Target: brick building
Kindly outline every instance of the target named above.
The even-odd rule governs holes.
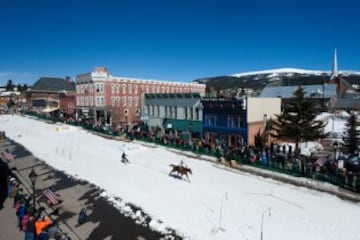
[[[141,105],[144,94],[151,93],[198,93],[204,97],[206,85],[201,84],[189,83],[171,82],[154,80],[150,80],[122,77],[115,77],[110,74],[105,67],[95,67],[94,72],[78,75],[75,80],[76,88],[76,102],[78,119],[85,119],[98,126],[110,126],[114,129],[127,128],[135,126],[140,122],[141,110]]]
[[[47,77],[43,77],[36,81],[33,86],[26,91],[26,99],[28,110],[35,112],[54,116],[55,117],[66,117],[64,118],[74,117],[75,111],[75,85],[68,76],[66,79],[58,78]]]

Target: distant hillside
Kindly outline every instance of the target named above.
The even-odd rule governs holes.
[[[330,80],[330,72],[306,70],[290,68],[284,68],[282,69],[276,69],[263,71],[240,73],[229,76],[221,76],[197,79],[193,82],[203,83],[210,87],[221,90],[227,89],[248,88],[259,90],[268,84],[284,86],[303,85],[321,84]],[[360,84],[360,72],[350,71],[340,71],[339,74],[351,84]]]

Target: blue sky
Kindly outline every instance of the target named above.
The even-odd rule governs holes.
[[[40,76],[73,77],[78,74],[89,72],[96,66],[106,66],[112,75],[121,76],[187,82],[197,78],[224,75],[242,72],[288,67],[318,70],[330,70],[334,48],[338,48],[339,69],[360,71],[360,2],[353,0],[338,1],[330,0],[325,1],[291,0],[286,1],[254,0],[249,1],[215,0],[204,1],[188,0],[147,1],[137,0],[122,1],[44,0],[2,0],[0,4],[0,86],[10,78],[16,83],[34,83]]]

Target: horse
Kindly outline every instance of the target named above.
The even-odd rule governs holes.
[[[176,173],[181,176],[182,179],[184,175],[186,176],[189,182],[190,182],[190,177],[189,179],[188,173],[192,174],[192,170],[189,168],[184,166],[178,165],[170,164],[170,168],[171,166],[172,168],[169,174],[170,175],[175,172]]]

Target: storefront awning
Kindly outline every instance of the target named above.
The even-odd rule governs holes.
[[[58,108],[45,108],[40,111],[43,113],[47,113],[52,112],[60,109]]]

